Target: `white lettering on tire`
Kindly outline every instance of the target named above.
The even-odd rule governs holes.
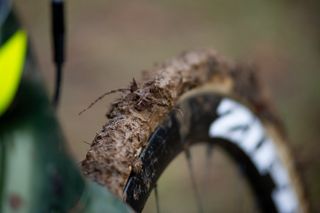
[[[258,170],[261,175],[265,175],[269,174],[275,183],[275,187],[272,193],[272,198],[279,212],[287,213],[292,212],[298,212],[298,204],[297,197],[288,178],[288,172],[283,165],[278,154],[274,143],[270,137],[268,137],[260,120],[250,112],[250,110],[242,105],[230,99],[227,98],[222,100],[218,107],[217,112],[219,117],[211,124],[209,131],[210,138],[220,138],[228,140],[238,146],[251,160]]]

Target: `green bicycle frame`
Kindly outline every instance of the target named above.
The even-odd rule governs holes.
[[[11,9],[0,27],[0,128],[0,212],[24,212],[28,213],[41,212],[130,212],[130,208],[116,198],[102,186],[83,178],[77,166],[71,158],[66,148],[65,141],[59,124],[56,118],[54,109],[50,102],[42,80],[33,59],[26,33],[20,27],[14,14]]]

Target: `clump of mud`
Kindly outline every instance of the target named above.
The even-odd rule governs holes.
[[[198,51],[188,52],[182,54],[178,57],[156,66],[150,70],[144,73],[142,82],[133,81],[127,89],[121,90],[121,98],[112,103],[112,107],[107,114],[108,121],[102,128],[102,130],[96,135],[86,156],[81,165],[83,174],[93,180],[107,187],[114,193],[121,197],[123,192],[123,188],[132,170],[138,165],[137,160],[149,137],[155,129],[164,119],[169,112],[173,109],[181,95],[194,88],[206,84],[214,84],[218,82],[221,84],[226,84],[230,91],[246,99],[261,113],[270,119],[277,121],[272,115],[267,104],[258,82],[251,67],[237,66],[227,61],[213,51],[209,50],[202,50]]]

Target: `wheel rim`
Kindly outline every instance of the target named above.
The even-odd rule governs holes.
[[[180,153],[192,145],[202,141],[222,147],[237,163],[237,165],[245,165],[244,173],[250,184],[262,212],[284,212],[291,209],[298,210],[300,204],[296,198],[296,194],[293,202],[297,202],[289,206],[284,206],[275,199],[273,194],[280,188],[274,178],[268,172],[261,174],[250,156],[235,142],[219,135],[212,138],[208,133],[213,124],[222,117],[218,109],[221,104],[226,98],[220,95],[205,92],[201,94],[194,95],[187,98],[180,102],[180,110],[173,110],[168,117],[156,130],[150,137],[146,147],[142,152],[139,158],[142,166],[133,170],[127,182],[124,192],[124,200],[133,207],[136,211],[141,211],[143,208],[147,199],[161,174],[172,160]],[[291,183],[286,183],[286,187],[290,187],[295,192]],[[181,109],[183,116],[179,114]],[[257,143],[258,148],[262,145]]]

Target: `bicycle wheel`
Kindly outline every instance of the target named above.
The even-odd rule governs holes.
[[[137,84],[134,80],[119,100],[113,103],[111,110],[107,115],[109,120],[102,130],[97,134],[85,159],[82,163],[82,170],[85,175],[97,182],[106,186],[113,192],[124,199],[134,210],[141,212],[158,179],[169,164],[180,152],[187,151],[193,145],[201,142],[219,146],[225,150],[243,172],[251,187],[257,202],[263,212],[306,212],[308,207],[303,188],[295,167],[292,156],[287,145],[287,141],[280,122],[269,105],[266,97],[251,67],[232,64],[212,51],[206,50],[184,53],[179,57],[157,66],[152,70],[144,75],[143,83]]]

